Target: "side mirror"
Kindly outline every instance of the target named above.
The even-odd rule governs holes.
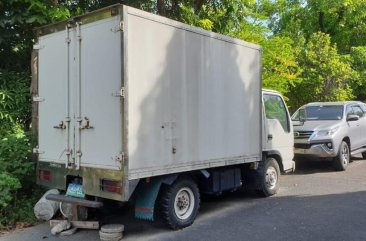
[[[306,113],[305,109],[299,109],[299,120],[302,124],[303,123],[306,121]]]
[[[299,116],[299,121],[303,123],[307,120],[306,119],[304,116]]]
[[[359,120],[359,116],[357,115],[352,114],[347,116],[347,121],[355,121]]]

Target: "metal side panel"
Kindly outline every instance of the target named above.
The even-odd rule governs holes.
[[[128,114],[128,151],[129,173],[134,170],[144,167],[160,166],[165,163],[171,163],[172,120],[170,118],[169,108],[168,104],[169,100],[169,86],[170,82],[169,78],[160,78],[166,61],[165,57],[167,53],[165,48],[169,43],[172,33],[167,32],[162,34],[157,28],[162,26],[158,24],[153,25],[148,22],[140,22],[138,18],[125,14],[124,20],[128,43],[127,53],[127,70]],[[156,38],[160,33],[160,39]]]
[[[129,179],[139,178],[177,172],[256,161],[261,159],[261,94],[260,65],[261,49],[257,46],[251,45],[244,42],[208,32],[134,9],[128,8],[125,24],[128,41],[127,53],[128,97],[128,135]]]
[[[66,153],[68,137],[68,129],[66,128],[67,104],[67,54],[66,31],[62,31],[39,38],[39,42],[36,46],[39,50],[39,97],[34,97],[33,101],[39,102],[39,151],[39,161],[47,161],[65,163],[67,158]]]
[[[121,156],[122,151],[121,136],[121,89],[122,85],[121,74],[121,52],[120,15],[116,16],[87,24],[80,27],[80,63],[78,63],[80,76],[79,81],[77,105],[76,118],[78,122],[76,126],[76,150],[80,151],[81,159],[80,166],[96,167],[112,169],[121,169]]]

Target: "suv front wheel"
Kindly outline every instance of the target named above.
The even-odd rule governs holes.
[[[350,161],[350,152],[349,145],[344,141],[343,140],[340,146],[338,155],[335,157],[334,161],[334,165],[336,169],[336,170],[341,171],[347,170],[346,169]]]

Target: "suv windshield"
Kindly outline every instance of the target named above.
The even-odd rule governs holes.
[[[326,105],[320,106],[322,105],[318,106],[308,106],[304,108],[299,109],[294,115],[292,119],[297,121],[304,120],[341,120],[343,116],[343,109],[344,109],[342,105]]]

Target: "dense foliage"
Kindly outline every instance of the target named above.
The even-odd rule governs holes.
[[[24,72],[8,71],[3,69],[0,73],[0,194],[0,227],[13,223],[18,220],[31,220],[32,214],[30,209],[23,208],[31,203],[20,201],[21,200],[30,198],[28,196],[34,194],[34,163],[31,158],[31,143],[29,134],[30,118],[29,85],[29,80],[28,75]],[[13,212],[17,210],[20,212]]]
[[[64,19],[116,3],[122,3],[206,29],[239,38],[263,46],[263,87],[278,90],[284,94],[292,110],[310,101],[328,101],[354,99],[365,100],[366,93],[366,2],[362,0],[102,0],[8,0],[0,2],[0,193],[0,226],[8,225],[18,220],[29,220],[32,204],[28,197],[34,191],[34,164],[31,159],[31,121],[29,88],[30,84],[30,54],[35,41],[34,28],[43,25]],[[8,216],[8,209],[20,210]],[[19,198],[24,203],[19,205]]]

